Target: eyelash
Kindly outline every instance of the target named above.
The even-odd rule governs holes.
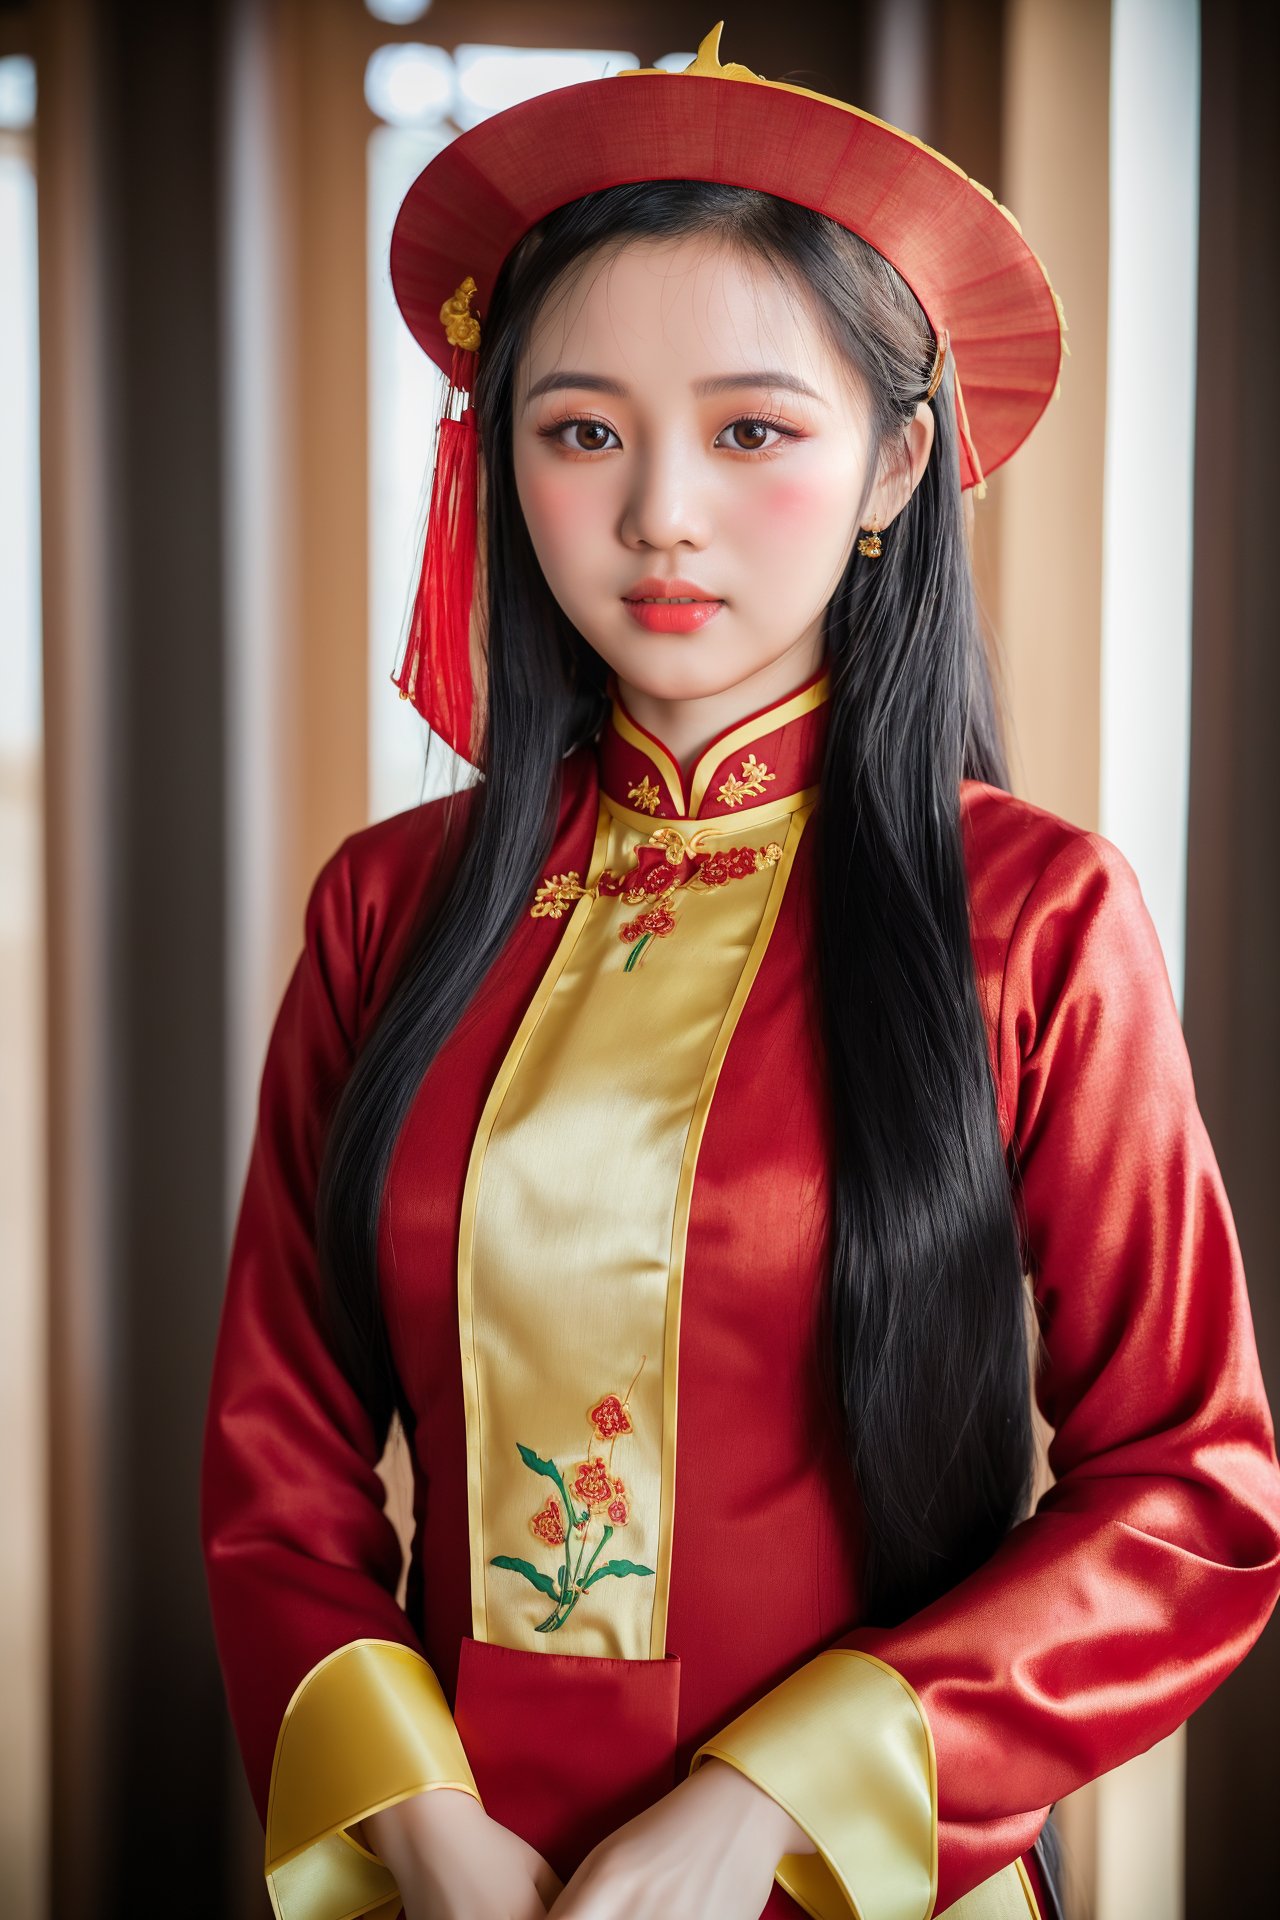
[[[596,416],[579,414],[562,418],[538,429],[539,436],[554,442],[566,428],[583,424],[597,425],[610,433],[616,432],[609,424]],[[765,427],[779,432],[787,439],[800,439],[802,435],[776,417],[758,414],[747,416],[739,416],[730,422],[722,432],[740,424]],[[771,457],[782,450],[776,445],[752,449],[735,448],[730,449],[744,459],[758,459]],[[596,455],[613,450],[606,447],[591,449],[566,447],[561,442],[562,450],[572,458],[592,460]]]

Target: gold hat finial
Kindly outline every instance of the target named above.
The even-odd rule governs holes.
[[[757,81],[764,78],[740,63],[721,64],[719,57],[719,42],[725,24],[722,19],[705,35],[699,45],[696,57],[682,72],[695,73],[722,78]]]
[[[771,84],[767,79],[740,63],[721,64],[719,57],[719,41],[725,22],[721,20],[702,38],[694,59],[685,68],[678,70],[678,77],[689,75]],[[638,68],[623,71],[613,77],[633,77],[640,74],[659,74],[669,77],[673,70],[666,68]]]

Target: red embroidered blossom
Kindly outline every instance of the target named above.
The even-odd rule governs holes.
[[[708,885],[722,885],[733,878],[747,877],[757,871],[757,854],[750,848],[724,850],[708,856],[701,867],[699,878]]]
[[[563,1545],[565,1538],[563,1518],[559,1502],[552,1496],[548,1496],[546,1504],[530,1519],[530,1527],[536,1538],[546,1544],[553,1546]]]
[[[666,885],[682,883],[699,867],[704,856],[681,850],[679,859],[673,862],[668,857],[665,846],[644,844],[636,848],[634,873],[631,877],[633,884],[643,878],[646,892],[660,891]]]
[[[635,850],[635,866],[626,874],[616,874],[607,868],[601,875],[597,883],[599,894],[609,896],[622,896],[629,904],[637,904],[645,899],[685,884],[701,867],[706,855],[683,852],[676,862],[669,860],[664,846],[642,845]]]
[[[588,1412],[598,1437],[606,1439],[633,1431],[630,1415],[620,1399],[615,1393],[609,1393]]]
[[[613,1498],[614,1488],[602,1457],[597,1457],[579,1463],[571,1484],[573,1493],[593,1511],[599,1511]]]
[[[665,872],[662,868],[653,868],[646,874],[632,879],[623,890],[622,897],[627,904],[639,904],[647,898],[669,892],[680,882],[671,877],[673,870],[668,867]]]
[[[643,1355],[625,1392],[606,1391],[588,1411],[594,1434],[606,1442],[610,1461],[595,1453],[565,1468],[520,1441],[516,1447],[528,1469],[555,1481],[560,1499],[546,1492],[543,1506],[529,1519],[529,1529],[542,1545],[563,1551],[563,1563],[554,1577],[518,1553],[493,1555],[488,1564],[516,1574],[554,1603],[546,1617],[532,1623],[535,1633],[558,1631],[583,1599],[603,1582],[607,1593],[620,1577],[654,1577],[655,1570],[626,1558],[595,1563],[615,1529],[629,1525],[630,1499],[623,1481],[610,1472],[616,1437],[635,1431],[626,1404],[648,1356]],[[598,1518],[600,1536],[584,1569],[583,1561],[590,1545],[591,1525]]]
[[[639,915],[623,925],[619,931],[619,939],[628,942],[637,940],[647,933],[662,936],[671,933],[676,925],[675,915],[669,907],[661,905]]]

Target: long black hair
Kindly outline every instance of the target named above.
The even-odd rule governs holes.
[[[964,522],[949,361],[934,401],[935,444],[921,481],[885,534],[881,559],[852,555],[825,617],[832,688],[819,798],[809,829],[816,836],[815,941],[834,1135],[829,1285],[823,1318],[824,1374],[842,1422],[862,1510],[864,1619],[891,1625],[939,1595],[985,1560],[1028,1506],[1034,1469],[1026,1293],[1015,1196],[1003,1152],[972,944],[960,812],[961,778],[1009,786],[992,683],[977,613]],[[629,244],[702,234],[812,291],[822,326],[870,395],[874,454],[905,458],[904,431],[928,385],[936,341],[904,279],[867,242],[810,209],[752,190],[690,180],[619,185],[578,199],[549,214],[504,261],[486,313],[474,398],[481,441],[487,665],[480,782],[464,794],[466,831],[360,1051],[331,1118],[317,1196],[317,1233],[325,1303],[337,1352],[383,1438],[402,1399],[380,1309],[376,1257],[382,1192],[395,1144],[423,1077],[526,909],[552,846],[565,756],[604,720],[606,666],[558,608],[535,557],[516,494],[511,455],[515,377],[537,313],[581,263]],[[850,528],[861,521],[874,482],[874,458],[862,500],[849,499]]]

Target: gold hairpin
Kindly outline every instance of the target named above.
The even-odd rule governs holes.
[[[945,359],[949,344],[949,331],[944,329],[938,340],[933,367],[924,400],[928,401],[932,399],[941,381]]]

